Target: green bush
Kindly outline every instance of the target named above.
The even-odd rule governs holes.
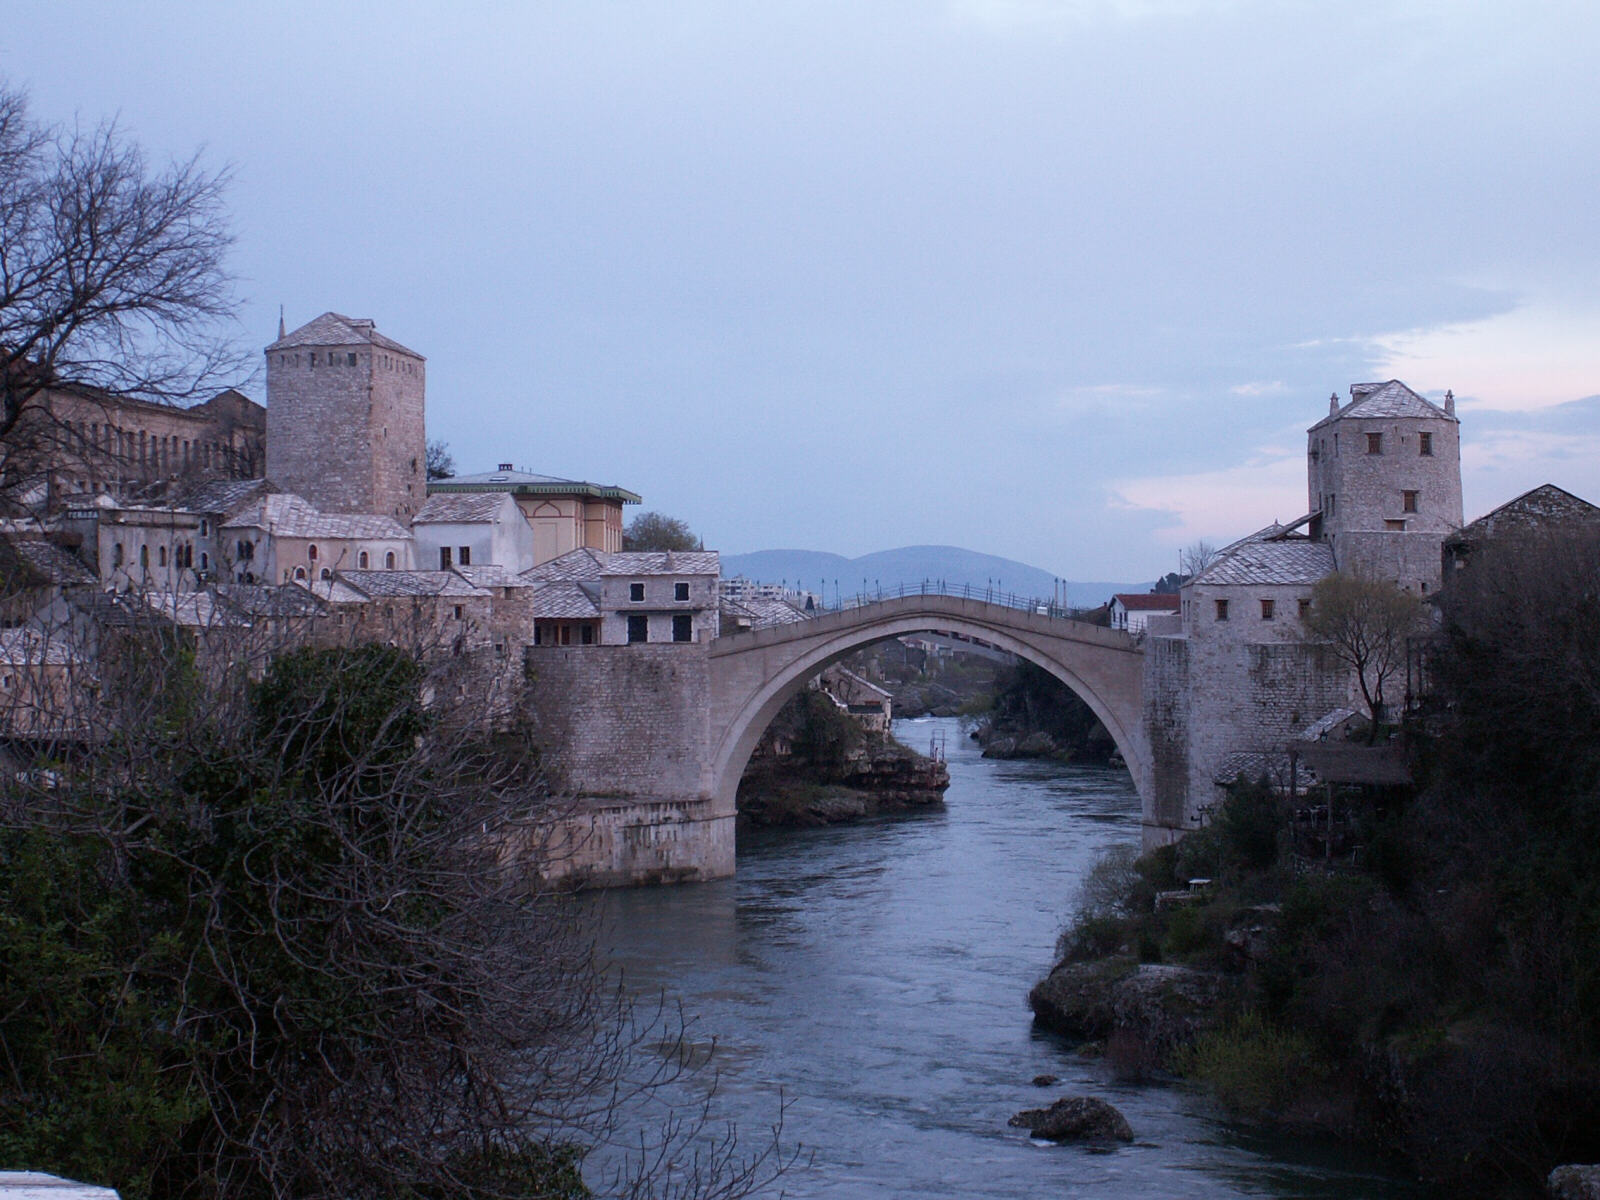
[[[1330,1068],[1318,1055],[1314,1043],[1303,1034],[1270,1025],[1255,1013],[1247,1013],[1227,1027],[1201,1035],[1185,1062],[1185,1073],[1206,1083],[1229,1111],[1242,1116],[1259,1117],[1281,1111],[1305,1091],[1325,1079]]]

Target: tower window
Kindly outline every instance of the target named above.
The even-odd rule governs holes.
[[[1404,532],[1407,523],[1402,519],[1392,519],[1385,519],[1384,525],[1386,531]]]
[[[1367,453],[1370,455],[1382,455],[1382,433],[1370,432],[1366,434],[1367,442]]]
[[[1433,456],[1432,432],[1421,432],[1419,435],[1419,455],[1429,457]]]
[[[1419,494],[1417,490],[1406,490],[1402,492],[1403,504],[1403,512],[1408,513],[1418,513],[1418,496]]]
[[[1227,599],[1217,599],[1214,601],[1215,607],[1215,619],[1220,622],[1229,620],[1228,607],[1229,603]]]
[[[347,365],[352,367],[357,365],[357,356],[353,351],[347,354],[346,359]]]
[[[1260,601],[1261,619],[1266,620],[1273,620],[1275,611],[1275,601],[1270,598],[1263,598]]]

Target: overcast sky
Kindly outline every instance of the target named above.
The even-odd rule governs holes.
[[[956,0],[895,3],[667,2],[208,5],[17,0],[0,31],[0,75],[29,89],[37,117],[91,124],[111,113],[154,154],[231,165],[246,338],[262,347],[275,336],[280,303],[291,328],[329,309],[363,318],[428,357],[428,433],[448,441],[463,472],[500,463],[630,487],[728,552],[791,546],[857,554],[910,543],[947,542],[1018,558],[1073,579],[1154,577],[1196,536],[1219,542],[1305,511],[1304,432],[1352,382],[1397,377],[1432,398],[1454,389],[1462,418],[1468,519],[1546,480],[1600,500],[1600,4],[1583,1]]]

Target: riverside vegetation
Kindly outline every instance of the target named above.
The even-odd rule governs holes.
[[[1240,1118],[1369,1141],[1407,1155],[1420,1175],[1462,1196],[1529,1196],[1556,1164],[1600,1157],[1600,701],[1600,535],[1503,539],[1480,549],[1440,596],[1438,632],[1424,649],[1432,682],[1429,700],[1386,734],[1411,757],[1413,786],[1345,790],[1292,805],[1264,781],[1237,784],[1203,829],[1142,858],[1131,848],[1106,856],[1091,873],[1058,950],[1062,960],[1030,996],[1040,1022],[1101,1044],[1114,1069],[1130,1075],[1165,1069],[1201,1082]],[[1176,895],[1195,877],[1212,881],[1193,895]]]

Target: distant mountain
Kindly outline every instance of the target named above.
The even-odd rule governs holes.
[[[721,556],[723,577],[743,576],[758,582],[785,583],[833,597],[836,589],[847,597],[864,589],[871,591],[938,582],[958,587],[962,585],[1048,599],[1056,594],[1056,577],[1046,571],[1011,559],[950,546],[912,546],[878,552],[853,559],[827,552],[799,550],[768,550]],[[1088,607],[1106,602],[1114,592],[1146,592],[1151,583],[1069,581],[1066,585],[1069,605]]]

